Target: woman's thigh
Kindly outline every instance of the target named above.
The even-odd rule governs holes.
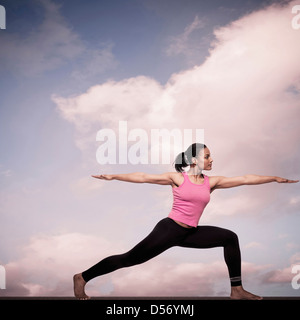
[[[195,230],[185,237],[185,239],[181,242],[180,247],[198,248],[205,248],[222,247],[226,245],[235,235],[232,231],[222,228],[213,226],[198,226]]]
[[[186,236],[187,230],[177,224],[169,218],[166,218],[157,223],[157,224],[150,234],[139,243],[133,248],[124,255],[131,257],[136,260],[141,261],[149,260],[151,258],[159,254],[172,247],[180,244]]]

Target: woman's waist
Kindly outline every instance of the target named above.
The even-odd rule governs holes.
[[[187,225],[185,226],[191,227],[195,227],[197,226],[202,213],[200,212],[196,214],[184,214],[184,213],[173,210],[169,213],[169,215],[168,217],[175,221],[177,223],[179,222],[183,224],[185,224],[181,226]]]
[[[171,218],[174,222],[183,227],[189,229],[194,228],[196,228],[187,224]]]

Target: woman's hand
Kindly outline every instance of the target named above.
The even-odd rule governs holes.
[[[279,177],[275,177],[276,181],[276,182],[281,183],[296,183],[300,181],[298,180],[292,180],[284,178]]]
[[[108,180],[106,181],[113,180],[113,176],[108,174],[103,174],[99,175],[92,175],[92,177],[103,180]]]

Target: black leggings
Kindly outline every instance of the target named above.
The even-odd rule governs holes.
[[[211,226],[199,226],[196,228],[185,228],[179,225],[170,218],[164,218],[158,223],[149,235],[132,249],[126,253],[105,258],[87,270],[82,273],[83,278],[86,282],[98,276],[109,273],[118,269],[132,266],[143,263],[158,255],[171,247],[176,246],[191,248],[203,248],[224,247],[224,257],[228,268],[231,286],[237,286],[241,285],[241,258],[238,237],[234,232],[222,228]]]

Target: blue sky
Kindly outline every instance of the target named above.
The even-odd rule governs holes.
[[[1,93],[0,122],[0,142],[1,242],[0,263],[7,269],[7,289],[0,295],[70,295],[68,286],[72,275],[109,254],[129,249],[147,234],[159,219],[167,215],[171,204],[171,191],[162,186],[111,184],[91,180],[90,174],[99,173],[144,171],[158,173],[174,168],[164,165],[114,165],[100,166],[95,157],[99,144],[95,138],[101,128],[117,129],[119,121],[128,121],[129,127],[148,131],[154,128],[204,129],[206,141],[216,162],[213,174],[230,176],[252,173],[299,178],[298,122],[299,114],[299,31],[291,28],[291,9],[297,2],[269,1],[177,1],[164,0],[94,1],[18,0],[0,2],[6,9],[7,29],[0,31],[0,89]],[[298,185],[288,186],[272,184],[257,187],[226,190],[215,195],[201,222],[234,229],[239,235],[245,264],[245,277],[251,290],[267,295],[299,295],[298,291],[291,288],[291,265],[299,260],[299,237],[298,233],[300,201]],[[188,283],[201,286],[190,289],[178,282],[178,295],[227,295],[226,269],[217,267],[223,256],[218,249],[199,253],[172,249],[161,258],[135,270],[123,271],[94,282],[89,291],[96,295],[132,295],[135,289],[134,282],[143,286],[174,263],[177,271],[161,280],[164,287],[155,282],[139,295],[169,295],[167,287],[189,269],[203,271],[203,277],[189,275]],[[35,265],[45,266],[51,257],[52,265],[63,268],[62,276],[56,279],[50,268],[46,278]],[[208,268],[216,268],[218,285],[205,273]],[[105,248],[98,253],[95,249],[99,244]],[[55,246],[62,249],[53,252]]]

